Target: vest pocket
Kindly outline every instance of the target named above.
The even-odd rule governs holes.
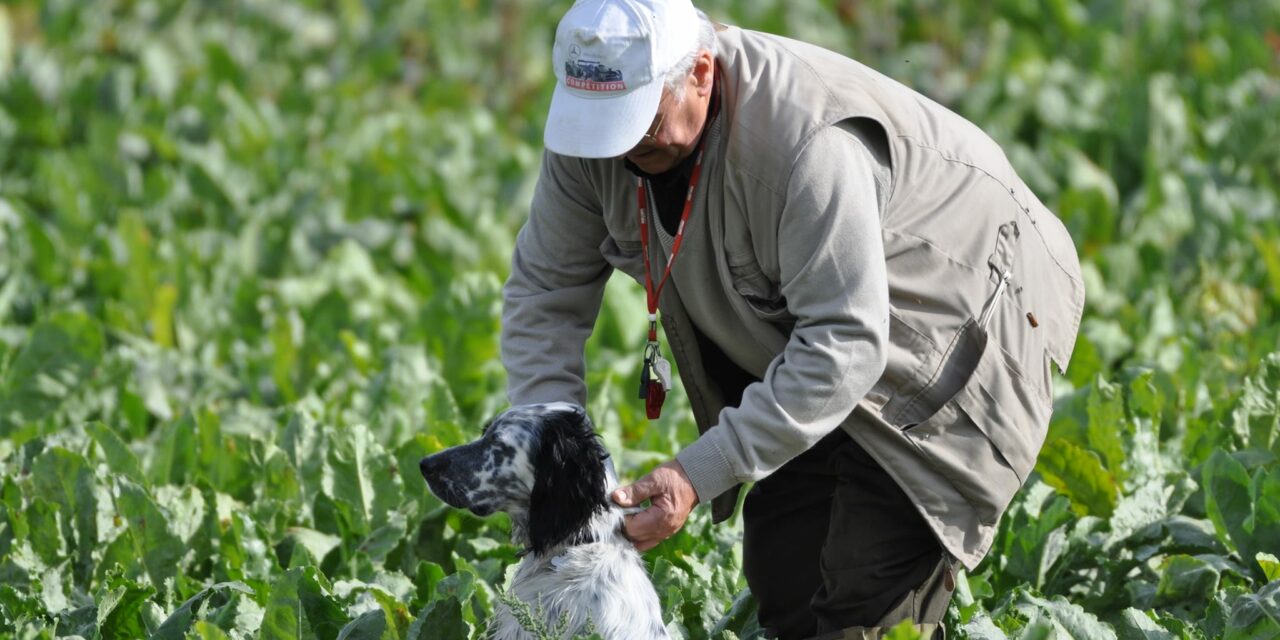
[[[993,442],[1008,462],[1017,477],[1019,485],[1026,480],[1035,465],[1036,459],[1046,436],[1048,425],[1052,412],[1052,399],[1043,395],[1038,385],[1030,382],[1022,376],[1012,356],[993,340],[979,362],[971,383],[957,393],[955,400]]]
[[[914,426],[924,421],[953,399],[959,390],[969,383],[987,346],[988,334],[984,328],[971,318],[962,325],[941,357],[931,378],[889,418],[892,423]]]
[[[1039,443],[1032,449],[1026,448],[1029,438],[1018,433],[1018,429],[1035,430],[1023,408],[992,401],[988,377],[1003,378],[995,369],[1004,367],[1002,349],[989,342],[986,332],[971,320],[964,332],[963,344],[957,344],[952,351],[978,360],[967,376],[962,375],[952,380],[936,382],[930,390],[935,396],[950,394],[931,415],[904,430],[905,435],[931,467],[948,479],[954,488],[968,501],[983,524],[994,525],[1025,479],[1038,451]]]
[[[788,311],[785,297],[781,293],[780,288],[768,278],[754,261],[746,261],[730,260],[728,265],[733,288],[744,300],[756,316],[765,321],[782,323],[794,322],[796,318]]]

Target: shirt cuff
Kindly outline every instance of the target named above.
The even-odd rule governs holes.
[[[712,500],[739,483],[727,458],[716,441],[722,429],[718,427],[713,427],[692,443],[677,453],[676,457],[697,493],[700,504],[710,505]]]

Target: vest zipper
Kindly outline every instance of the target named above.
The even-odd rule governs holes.
[[[988,300],[981,313],[978,322],[980,327],[985,330],[995,310],[997,304],[1007,288],[1012,272],[1010,269],[1006,269],[1001,275],[1000,280],[993,294]]]

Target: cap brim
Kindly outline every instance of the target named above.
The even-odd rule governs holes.
[[[611,158],[621,156],[638,144],[646,133],[656,114],[661,97],[663,85],[662,81],[655,81],[621,96],[608,98],[584,98],[558,82],[553,94],[544,133],[544,143],[547,149],[561,155],[585,158]]]

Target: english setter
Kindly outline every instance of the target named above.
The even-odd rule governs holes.
[[[513,407],[490,422],[479,439],[424,458],[419,465],[431,491],[448,505],[485,516],[501,510],[510,515],[514,542],[525,549],[509,590],[550,628],[568,622],[563,637],[570,638],[591,628],[605,640],[649,640],[669,638],[661,617],[658,599],[638,552],[623,533],[624,512],[607,497],[618,484],[609,456],[599,441],[583,408],[574,404],[554,403]],[[490,631],[496,640],[522,640],[536,637],[518,623],[512,611],[500,602]]]

